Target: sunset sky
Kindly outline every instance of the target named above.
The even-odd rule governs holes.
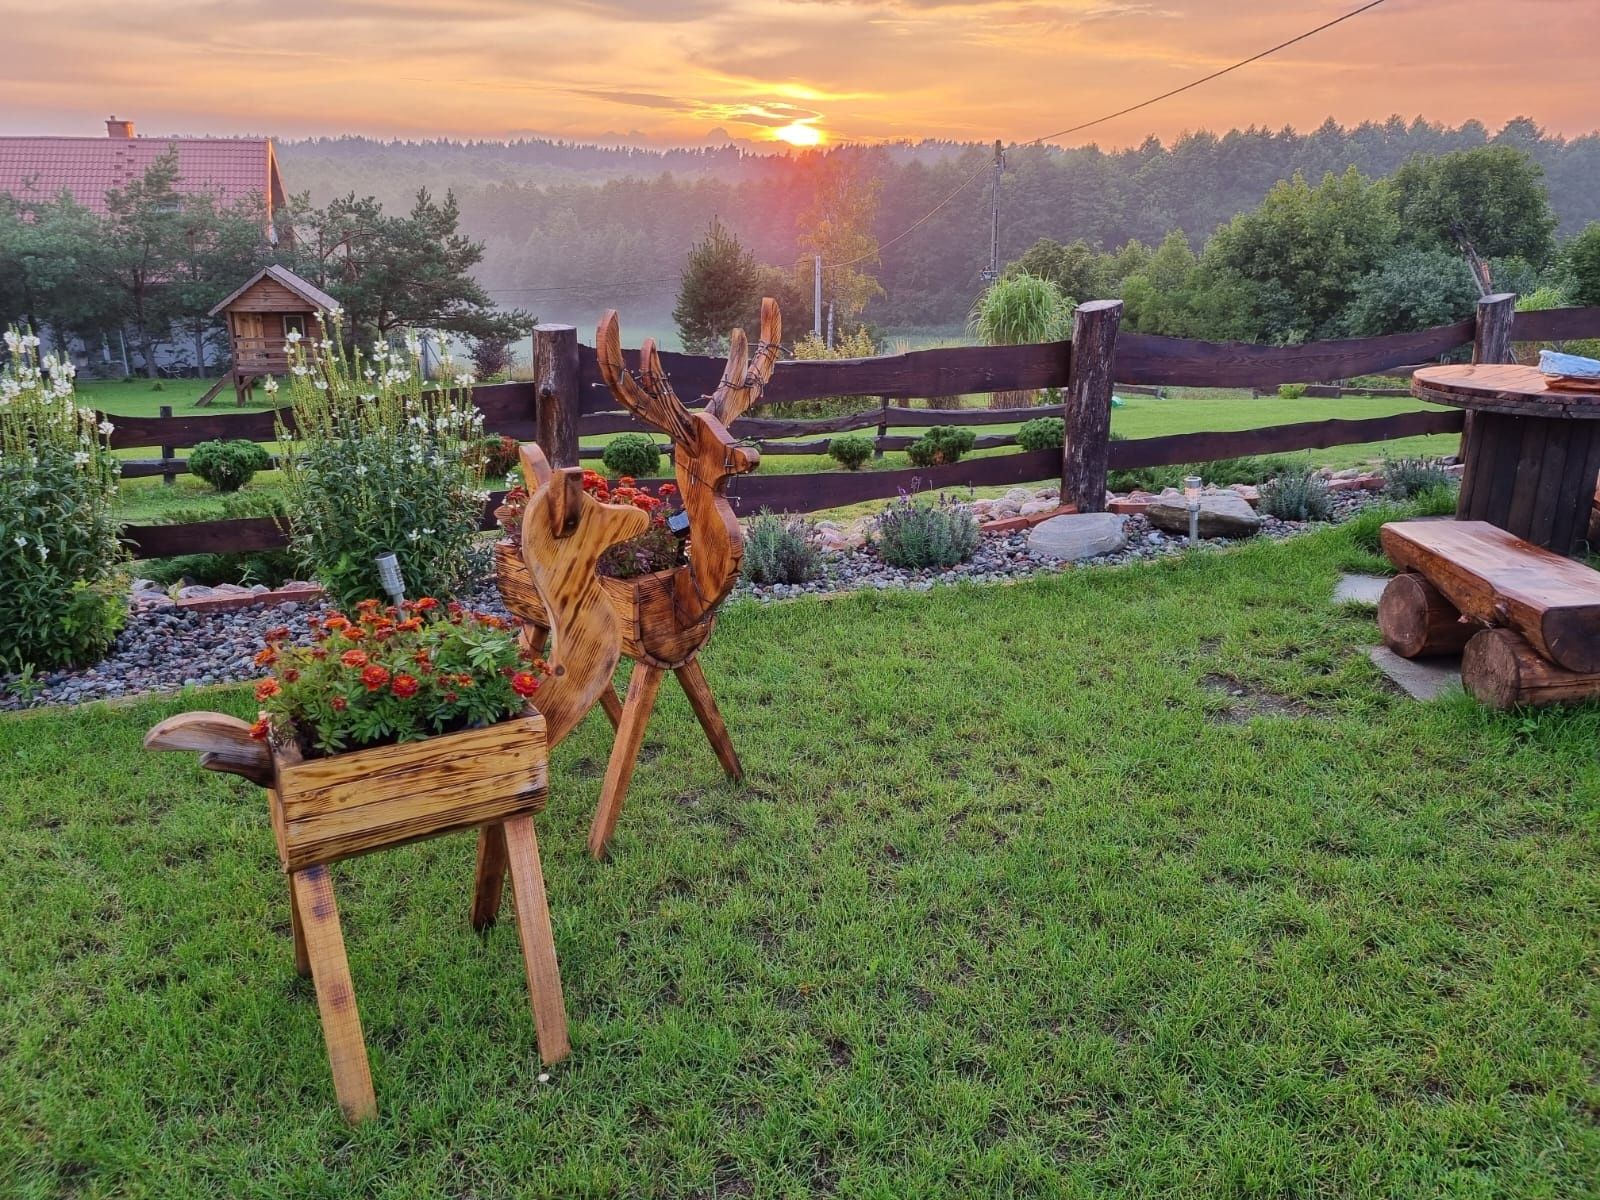
[[[0,133],[101,134],[108,114],[134,120],[142,133],[508,137],[530,135],[695,144],[719,127],[735,138],[869,141],[921,137],[1028,140],[1178,85],[1354,8],[1359,0],[1077,0],[1054,4],[1012,0],[497,0],[65,0],[48,9],[33,0],[0,0],[5,70],[0,76]],[[1492,126],[1525,114],[1552,131],[1575,135],[1600,125],[1591,40],[1600,0],[1389,0],[1385,5],[1283,53],[1176,99],[1066,140],[1117,145],[1202,127],[1314,125],[1330,114],[1345,124],[1400,113],[1455,123],[1474,117]]]

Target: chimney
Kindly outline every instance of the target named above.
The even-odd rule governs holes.
[[[133,121],[119,120],[113,116],[106,120],[105,124],[108,137],[115,139],[130,139],[134,137],[134,125]]]

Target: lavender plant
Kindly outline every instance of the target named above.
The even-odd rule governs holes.
[[[921,504],[905,491],[878,516],[875,540],[880,556],[890,565],[906,569],[953,566],[970,559],[977,547],[980,537],[977,522],[968,506],[941,494],[936,504]]]

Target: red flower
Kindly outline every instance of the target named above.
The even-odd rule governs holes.
[[[348,706],[348,702],[344,696],[335,696],[331,702],[332,709],[337,712],[342,712],[346,710]]]
[[[456,684],[463,689],[470,689],[475,686],[475,682],[472,676],[466,673],[461,673],[456,676]]]
[[[617,481],[619,486],[625,488],[632,488],[636,485],[636,481],[634,477],[627,475],[623,475]]]
[[[417,678],[408,674],[402,673],[394,676],[391,686],[391,689],[396,696],[402,699],[408,699],[416,694],[420,686]]]
[[[531,697],[539,689],[539,681],[531,672],[521,671],[513,674],[510,681],[513,690],[523,697]]]
[[[369,692],[376,691],[380,689],[390,681],[390,672],[381,665],[373,664],[366,667],[362,672],[360,678],[363,684]]]
[[[326,659],[328,652],[325,648],[319,647],[314,647],[309,652],[312,658],[319,661]]]
[[[353,669],[364,667],[369,663],[369,657],[365,652],[358,650],[348,650],[341,657],[341,661],[345,666]]]
[[[283,671],[282,676],[284,681],[290,683],[296,682],[300,678],[300,673],[298,669],[290,668]]]
[[[367,614],[376,612],[380,606],[381,601],[373,598],[369,598],[361,601],[357,604],[356,609],[358,613]]]
[[[266,740],[270,732],[270,719],[263,714],[252,724],[249,732],[252,739],[259,740]]]
[[[448,690],[443,693],[443,698],[448,702],[453,703],[458,700],[458,696],[456,692]]]
[[[396,631],[403,632],[414,632],[422,629],[422,622],[420,618],[412,617],[406,620],[401,622],[394,627]]]
[[[678,488],[674,483],[666,482],[660,485],[658,489],[660,496],[664,498],[677,494]]]
[[[290,635],[290,630],[285,626],[278,626],[268,630],[265,636],[266,640],[270,643],[275,643],[287,639]]]
[[[256,666],[261,667],[269,666],[277,660],[279,656],[275,647],[269,645],[254,656],[254,662]]]
[[[258,701],[264,701],[280,693],[281,688],[277,680],[272,678],[268,678],[259,682],[255,690],[255,696]]]
[[[365,635],[365,631],[358,627],[352,626],[344,630],[342,634],[343,638],[353,642],[360,641]]]

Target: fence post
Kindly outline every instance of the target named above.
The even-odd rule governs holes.
[[[888,396],[882,396],[880,400],[880,416],[874,443],[874,458],[882,458],[884,454],[882,440],[888,435],[889,401]]]
[[[175,447],[163,444],[160,449],[162,460],[162,480],[164,486],[173,486],[175,482],[175,473],[168,469],[170,460],[174,458],[176,453]],[[159,417],[164,418],[170,418],[174,415],[171,405],[162,405],[159,409]]]
[[[1079,305],[1074,313],[1069,379],[1065,407],[1065,432],[1060,500],[1065,504],[1073,504],[1083,513],[1104,511],[1116,337],[1123,309],[1121,300],[1098,300]]]
[[[1477,305],[1472,356],[1472,363],[1509,363],[1513,361],[1511,334],[1515,313],[1516,294],[1498,293],[1481,297]],[[1469,410],[1464,413],[1462,434],[1457,453],[1458,460],[1465,461],[1475,413]],[[1465,515],[1458,509],[1458,519]]]
[[[554,467],[578,466],[578,427],[581,402],[577,329],[573,326],[561,324],[538,324],[534,330],[534,369],[536,404],[536,440]]]

